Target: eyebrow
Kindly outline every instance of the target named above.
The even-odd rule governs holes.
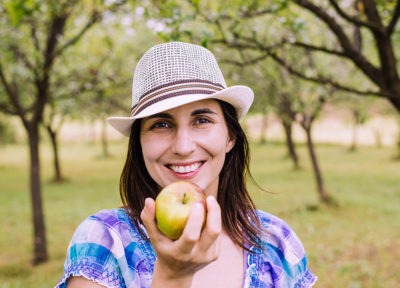
[[[202,108],[194,110],[191,114],[191,116],[195,116],[201,114],[216,114],[216,112],[208,108]]]

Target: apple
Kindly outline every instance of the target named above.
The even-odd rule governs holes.
[[[182,234],[190,212],[191,206],[195,203],[199,203],[203,205],[206,210],[206,196],[203,190],[195,184],[187,181],[176,181],[178,182],[173,182],[162,189],[155,200],[155,213],[158,229],[164,234],[171,239],[174,240],[178,239]],[[204,214],[203,225],[204,225],[206,218]]]

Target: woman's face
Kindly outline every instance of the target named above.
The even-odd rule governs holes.
[[[230,139],[222,110],[218,102],[212,99],[206,99],[181,106],[142,119],[140,137],[145,165],[150,175],[159,186],[164,187],[173,181],[186,180],[195,183],[205,190],[206,194],[217,196],[219,175],[224,163],[226,153],[234,146],[234,139]]]

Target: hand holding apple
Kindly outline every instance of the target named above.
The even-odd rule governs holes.
[[[185,181],[178,181],[170,184],[163,188],[155,200],[155,214],[157,222],[157,226],[160,231],[172,240],[178,239],[182,234],[189,216],[191,206],[195,203],[199,203],[203,205],[204,209],[206,209],[206,197],[202,189],[195,184]],[[204,225],[206,217],[205,213],[202,220]]]
[[[183,226],[184,235],[173,241],[163,234],[158,227],[156,216],[156,201],[161,201],[150,198],[145,199],[145,204],[140,216],[146,230],[148,236],[157,255],[157,259],[155,263],[152,284],[158,287],[164,287],[166,283],[170,283],[172,287],[189,287],[190,285],[181,284],[185,281],[193,279],[195,273],[218,258],[220,253],[222,227],[221,210],[217,200],[212,196],[206,197],[206,209],[203,208],[201,202],[196,203],[196,207],[190,206],[187,222]],[[164,205],[167,211],[174,210],[173,205]],[[201,223],[203,217],[208,219]]]

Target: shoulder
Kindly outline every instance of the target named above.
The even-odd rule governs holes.
[[[78,227],[72,239],[72,242],[91,242],[106,245],[104,246],[108,247],[107,243],[100,243],[102,242],[106,242],[112,238],[114,239],[122,237],[122,234],[128,231],[135,232],[135,227],[133,223],[124,209],[110,209],[108,210],[102,210],[86,218]]]
[[[88,217],[79,224],[71,240],[68,250],[67,259],[73,262],[79,259],[87,258],[98,259],[95,261],[102,261],[101,257],[108,257],[107,259],[115,258],[115,260],[124,255],[126,247],[133,242],[137,242],[141,240],[140,235],[135,226],[124,209],[112,209],[108,210],[102,210]]]
[[[85,221],[93,221],[98,222],[110,227],[114,227],[120,225],[129,225],[133,224],[130,219],[125,209],[121,208],[116,208],[112,209],[109,209],[101,210],[92,215],[88,217]]]
[[[289,227],[289,225],[282,219],[274,215],[264,211],[260,210],[256,210],[258,216],[261,223],[264,228],[267,228],[275,226],[282,227]]]
[[[296,263],[301,261],[305,256],[305,251],[303,245],[298,237],[292,228],[285,221],[278,217],[269,213],[259,210],[257,212],[261,224],[263,229],[263,241],[262,245],[264,249],[273,250],[283,258],[283,260],[288,261],[292,263]]]
[[[143,273],[151,269],[147,263],[143,263],[142,259],[148,259],[153,260],[154,255],[148,240],[142,238],[138,230],[130,218],[125,209],[111,209],[109,210],[102,210],[88,217],[80,223],[71,240],[67,250],[67,254],[64,266],[64,274],[57,287],[65,287],[67,279],[71,276],[83,276],[88,279],[109,287],[125,287],[125,283],[135,283],[140,280],[133,271],[138,268]]]
[[[118,267],[118,259],[114,256],[122,254],[123,247],[121,247],[121,236],[119,231],[122,231],[121,225],[128,225],[128,220],[124,218],[124,211],[121,209],[112,209],[110,210],[102,210],[88,217],[80,223],[71,240],[67,250],[67,254],[64,266],[64,274],[57,287],[65,287],[68,278],[72,276],[82,276],[93,281],[109,287],[123,287],[123,278]]]
[[[292,228],[285,221],[278,217],[269,213],[259,210],[257,212],[263,231],[263,236],[261,245],[262,249],[259,254],[261,257],[260,262],[269,267],[273,272],[276,287],[286,287],[284,286],[279,286],[279,282],[286,283],[297,284],[293,287],[311,287],[317,279],[308,268],[306,253],[303,244]]]

